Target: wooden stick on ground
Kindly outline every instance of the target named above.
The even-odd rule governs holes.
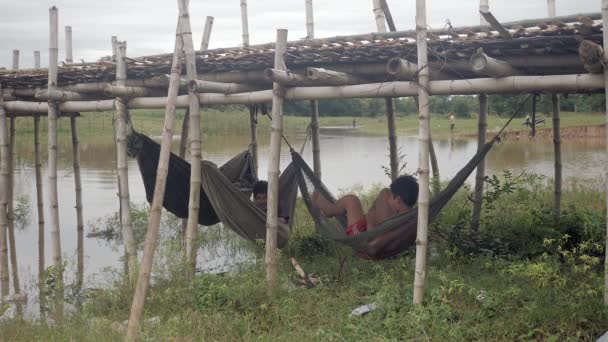
[[[139,340],[140,332],[140,326],[143,314],[145,300],[150,283],[150,279],[152,267],[158,236],[167,176],[168,174],[168,167],[174,128],[177,97],[181,72],[181,59],[183,42],[181,38],[178,34],[179,28],[176,32],[176,41],[171,70],[171,75],[167,98],[163,133],[155,186],[155,190],[152,203],[150,210],[148,229],[144,246],[144,253],[142,263],[140,269],[132,305],[127,329],[126,340],[131,341]]]
[[[265,254],[267,288],[269,295],[273,297],[277,289],[277,266],[276,262],[278,222],[278,208],[280,153],[281,148],[283,105],[285,88],[276,82],[273,87],[272,122],[270,153],[268,172],[268,194],[266,244],[266,256]],[[277,34],[274,68],[281,70],[285,70],[284,56],[287,46],[287,37],[288,31],[284,29],[278,29]]]

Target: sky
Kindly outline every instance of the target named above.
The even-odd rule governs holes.
[[[178,15],[177,0],[145,0],[141,1],[111,0],[98,1],[86,0],[0,0],[0,67],[12,68],[12,50],[20,49],[20,69],[33,67],[33,50],[41,50],[41,67],[48,66],[48,54],[49,8],[54,5],[59,8],[59,60],[65,60],[64,39],[64,25],[72,26],[74,60],[90,62],[111,54],[111,36],[116,35],[120,41],[127,41],[127,55],[133,57],[172,52]],[[276,38],[276,29],[288,29],[288,40],[295,40],[306,36],[305,13],[305,0],[248,0],[250,44],[274,42]],[[313,0],[316,38],[375,32],[372,0]],[[190,0],[190,13],[195,48],[200,46],[206,16],[213,16],[215,20],[209,48],[240,46],[242,42],[240,7],[240,0],[211,1],[207,0]],[[443,28],[449,19],[453,27],[479,25],[478,0],[427,0],[427,21],[430,28]],[[547,17],[546,0],[490,0],[490,10],[501,22]],[[398,30],[415,29],[415,0],[387,0]],[[557,16],[581,13],[600,12],[600,0],[556,0]]]

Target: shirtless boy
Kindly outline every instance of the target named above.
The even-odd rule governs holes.
[[[419,187],[416,179],[411,176],[401,176],[393,181],[389,188],[383,189],[378,196],[369,210],[367,214],[364,213],[360,199],[354,195],[347,195],[341,198],[334,204],[329,201],[318,192],[313,193],[312,199],[313,205],[320,209],[321,213],[327,217],[332,217],[345,214],[347,218],[347,227],[346,232],[348,236],[353,236],[365,231],[374,229],[378,225],[386,220],[409,211],[415,204],[417,200]]]

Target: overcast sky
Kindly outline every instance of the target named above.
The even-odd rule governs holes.
[[[54,5],[59,8],[60,34],[60,48],[59,59],[64,61],[64,25],[71,25],[73,29],[74,60],[94,61],[111,53],[111,36],[116,35],[127,42],[127,55],[137,56],[172,52],[177,16],[177,0],[152,0],[138,1],[116,0],[95,1],[87,0],[0,0],[0,67],[12,67],[12,49],[21,50],[20,68],[33,68],[33,50],[41,50],[42,67],[48,66],[48,8]],[[304,0],[249,0],[249,27],[251,44],[273,42],[276,36],[276,28],[289,29],[289,41],[306,36]],[[371,0],[315,0],[314,5],[316,38],[374,32],[375,27]],[[213,1],[205,0],[190,0],[190,10],[195,47],[199,47],[206,16],[215,16],[215,21],[211,38],[210,48],[237,46],[241,44],[240,0]],[[449,19],[453,26],[470,26],[479,24],[478,0],[427,0],[428,25],[433,28],[442,28]],[[547,15],[546,0],[490,0],[491,10],[500,22],[543,17]],[[415,20],[415,0],[388,0],[398,30],[413,29]],[[596,12],[600,12],[600,0],[557,0],[557,15]]]

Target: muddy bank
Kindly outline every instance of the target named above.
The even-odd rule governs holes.
[[[597,139],[598,141],[606,138],[606,124],[602,125],[582,126],[561,128],[560,133],[561,140]],[[530,139],[529,133],[530,135],[531,130],[528,129],[524,130],[512,130],[503,132],[501,136],[501,140],[526,140]],[[536,136],[535,140],[553,140],[553,130],[550,128],[536,128]],[[495,133],[490,131],[487,135],[487,139],[491,139]],[[465,135],[472,138],[478,136],[475,134]]]

